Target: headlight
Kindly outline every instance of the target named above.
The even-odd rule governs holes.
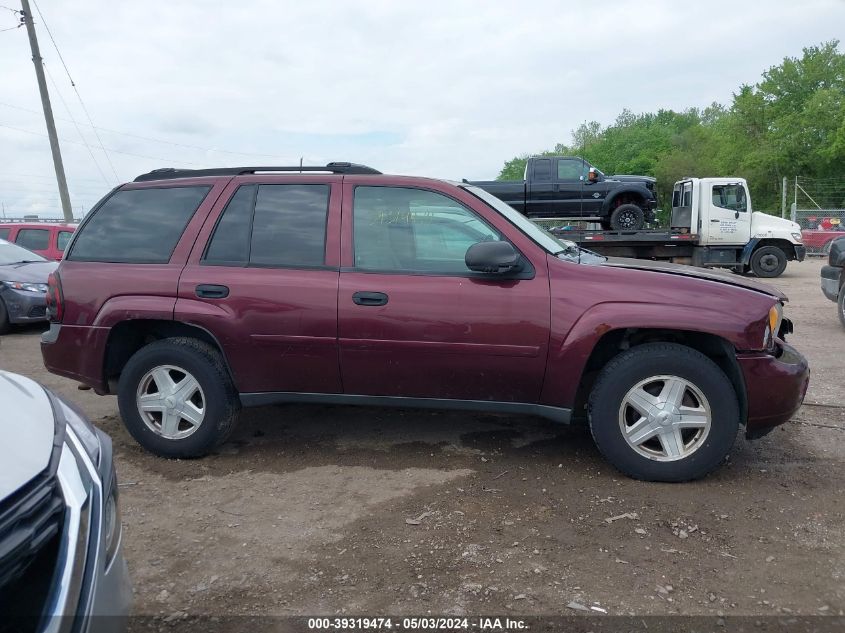
[[[51,393],[55,413],[61,422],[62,418],[66,424],[80,441],[87,454],[95,466],[99,463],[100,442],[93,425],[79,412],[72,406],[59,397]]]
[[[791,233],[792,236],[795,241],[801,243],[802,239],[802,235],[799,231],[799,233]]]
[[[104,532],[106,540],[106,558],[105,567],[108,568],[116,552],[120,540],[121,526],[121,520],[118,499],[118,489],[116,475],[112,469],[111,490],[105,502],[104,513]]]
[[[26,291],[36,293],[46,293],[48,288],[47,283],[37,283],[13,281],[4,281],[3,284],[13,289],[21,291]]]
[[[765,349],[773,349],[774,345],[774,340],[780,329],[781,323],[783,316],[783,305],[779,302],[771,307],[768,314],[768,318],[766,328],[764,334],[764,340],[763,344]]]

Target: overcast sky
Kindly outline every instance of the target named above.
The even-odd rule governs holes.
[[[270,164],[323,164],[334,159],[361,162],[387,172],[453,178],[495,178],[505,160],[570,141],[570,131],[586,119],[609,124],[624,107],[638,112],[726,103],[741,83],[755,83],[764,70],[810,45],[845,36],[845,4],[842,0],[674,2],[655,0],[584,2],[342,1],[314,2],[278,0],[261,2],[39,0],[44,21],[34,12],[42,54],[55,86],[48,80],[75,213],[79,216],[113,186],[154,168]],[[35,212],[46,218],[61,215],[53,169],[25,28],[0,32],[0,199],[9,217]],[[100,136],[94,134],[45,29],[50,28]],[[15,26],[17,0],[0,0],[0,30]]]

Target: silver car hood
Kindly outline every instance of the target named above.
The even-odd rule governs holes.
[[[48,261],[42,262],[34,262],[23,264],[10,264],[0,266],[0,281],[14,281],[36,283],[47,283],[49,274],[55,271],[58,266],[58,262]]]
[[[53,449],[55,429],[54,413],[49,399],[43,388],[35,382],[25,377],[0,370],[0,502],[35,477],[48,466]]]

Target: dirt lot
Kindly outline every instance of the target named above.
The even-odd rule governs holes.
[[[792,265],[777,283],[792,299],[785,312],[796,322],[790,341],[810,358],[812,375],[807,401],[795,420],[754,443],[740,437],[728,464],[705,480],[678,486],[629,481],[603,463],[585,430],[560,427],[532,418],[319,406],[285,406],[246,411],[232,440],[215,455],[199,461],[166,461],[144,453],[121,427],[115,399],[77,390],[75,384],[47,373],[40,363],[38,330],[25,330],[2,338],[0,365],[42,381],[80,404],[114,439],[122,500],[125,550],[135,587],[135,613],[153,615],[188,614],[574,614],[568,603],[599,606],[612,614],[842,614],[845,609],[845,332],[819,289],[819,260]]]

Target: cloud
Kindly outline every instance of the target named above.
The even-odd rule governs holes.
[[[264,1],[226,4],[211,1],[122,3],[88,0],[72,3],[41,1],[41,7],[96,125],[133,136],[100,131],[103,146],[119,151],[108,155],[122,182],[158,166],[202,166],[335,160],[363,161],[387,172],[454,178],[492,178],[513,155],[545,149],[569,140],[570,131],[586,119],[610,123],[623,108],[640,111],[726,103],[740,84],[757,82],[762,71],[807,46],[835,37],[845,18],[845,4],[831,0],[785,1],[761,4],[718,1],[682,7],[669,0],[565,3],[538,0],[530,5],[433,0],[420,4],[374,0],[322,3]],[[38,25],[42,54],[71,115],[50,86],[75,209],[90,207],[116,180],[42,26]],[[0,198],[11,213],[59,213],[47,138],[0,127]],[[0,32],[0,102],[34,111],[0,107],[0,124],[44,134],[44,124],[24,31]],[[84,143],[69,117],[80,123]]]

